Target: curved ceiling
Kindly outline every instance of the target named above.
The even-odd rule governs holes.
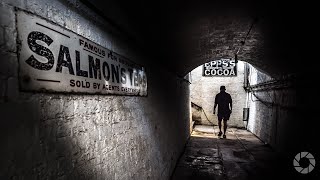
[[[293,61],[294,53],[297,49],[295,43],[297,39],[295,22],[299,19],[295,11],[287,4],[282,5],[274,1],[214,1],[179,1],[175,0],[167,1],[155,1],[113,2],[112,6],[103,1],[95,0],[90,2],[97,8],[102,7],[112,9],[121,9],[122,13],[110,13],[111,11],[100,9],[103,14],[116,22],[124,29],[132,35],[152,58],[155,63],[163,65],[179,75],[183,76],[191,70],[204,63],[216,58],[234,58],[236,52],[238,52],[238,60],[247,61],[261,70],[276,77],[295,73],[296,69]]]

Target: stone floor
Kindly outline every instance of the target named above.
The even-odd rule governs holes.
[[[293,169],[291,163],[284,164],[280,157],[268,146],[261,141],[254,135],[246,130],[231,128],[227,130],[227,139],[217,138],[218,130],[216,126],[201,126],[197,125],[194,129],[184,152],[179,161],[171,178],[173,180],[208,180],[223,180],[227,179],[229,180],[274,179],[278,179],[282,175],[293,179],[294,175],[289,177],[286,168]]]

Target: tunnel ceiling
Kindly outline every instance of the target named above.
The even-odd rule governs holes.
[[[88,5],[99,10],[102,15],[115,24],[122,30],[135,40],[151,58],[154,64],[164,66],[181,76],[183,76],[190,71],[200,65],[216,58],[234,58],[234,54],[239,50],[238,55],[239,60],[247,61],[261,70],[266,72],[274,76],[280,76],[295,73],[294,54],[297,48],[294,43],[297,41],[296,24],[299,20],[294,9],[288,4],[280,4],[275,1],[181,1],[174,0],[168,1],[148,1],[142,0],[138,1],[124,2],[120,1],[111,3],[100,0],[94,0],[90,1],[82,0]],[[249,34],[247,33],[252,25],[252,28]]]

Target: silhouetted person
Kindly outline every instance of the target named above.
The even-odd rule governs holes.
[[[223,119],[224,123],[224,131],[223,138],[226,138],[227,120],[228,122],[230,115],[232,111],[232,99],[230,95],[230,94],[225,92],[226,89],[225,86],[221,86],[220,89],[220,93],[219,93],[215,96],[215,100],[213,114],[215,114],[216,107],[218,104],[218,115],[217,113],[218,118],[219,132],[218,136],[220,136],[222,135],[221,126],[221,122]]]

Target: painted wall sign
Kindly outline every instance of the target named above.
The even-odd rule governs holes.
[[[218,59],[220,60],[215,60],[204,64],[203,67],[203,76],[210,76],[208,77],[215,76],[228,76],[226,77],[233,76],[237,76],[237,68],[236,63],[234,59]]]
[[[19,42],[21,42],[21,47],[19,51],[19,78],[21,90],[32,91],[69,92],[78,92],[96,94],[109,94],[134,95],[147,96],[147,80],[146,73],[144,68],[113,52],[81,36],[43,19],[19,10],[17,16]]]

